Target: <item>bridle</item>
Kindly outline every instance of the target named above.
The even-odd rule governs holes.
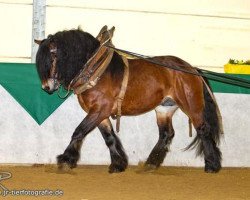
[[[54,85],[58,85],[60,86],[59,82],[57,78],[57,71],[56,67],[57,59],[57,48],[53,43],[49,45],[49,48],[51,56],[52,62],[52,66],[50,70],[50,74],[51,76],[49,77],[53,82]]]

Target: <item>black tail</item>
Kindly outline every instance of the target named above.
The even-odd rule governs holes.
[[[220,142],[220,138],[222,131],[222,122],[220,112],[214,97],[212,93],[207,80],[203,83],[203,96],[204,94],[205,107],[203,112],[204,122],[202,129],[206,129],[205,131],[209,136],[215,143],[217,146]],[[203,155],[204,153],[204,147],[200,136],[197,134],[193,141],[185,148],[185,150],[197,148],[197,156],[199,155]]]

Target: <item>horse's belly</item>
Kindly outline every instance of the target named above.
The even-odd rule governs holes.
[[[166,83],[165,85],[166,80],[161,80],[160,75],[158,78],[153,76],[147,77],[149,76],[145,77],[136,77],[136,79],[132,80],[128,86],[124,99],[122,103],[122,114],[125,115],[138,115],[152,110],[160,104],[166,95],[168,90]]]
[[[122,115],[131,116],[138,115],[148,112],[152,110],[160,104],[160,100],[159,102],[152,104],[153,103],[147,104],[144,102],[139,102],[139,104],[136,103],[138,102],[134,102],[129,105],[128,104],[122,105]]]

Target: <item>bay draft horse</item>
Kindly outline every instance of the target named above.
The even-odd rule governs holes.
[[[218,147],[220,136],[222,129],[221,118],[217,104],[213,95],[202,77],[192,75],[177,71],[148,62],[142,59],[128,59],[130,73],[126,93],[121,108],[123,116],[132,116],[155,110],[157,119],[157,123],[159,130],[159,138],[157,143],[151,152],[145,164],[145,168],[155,169],[159,167],[163,161],[165,157],[175,133],[172,124],[172,117],[177,109],[179,108],[188,116],[196,130],[197,134],[194,140],[186,149],[197,147],[197,155],[203,155],[205,162],[205,172],[218,172],[221,168],[221,153]],[[111,164],[109,167],[109,173],[124,171],[128,164],[127,156],[119,139],[114,131],[109,118],[116,115],[117,111],[116,99],[119,93],[121,87],[124,71],[124,62],[120,55],[115,51],[108,67],[97,83],[94,87],[78,95],[77,95],[79,103],[87,115],[75,130],[73,134],[70,142],[63,154],[59,155],[57,158],[58,167],[66,166],[71,168],[75,168],[80,157],[80,151],[83,139],[94,129],[98,127],[109,149],[111,158]],[[42,87],[48,94],[58,90],[60,83],[63,87],[67,88],[71,81],[79,72],[91,56],[98,48],[100,44],[98,40],[90,34],[79,29],[58,32],[41,41],[35,41],[40,45],[36,57],[36,64],[38,73],[42,83]],[[156,61],[172,67],[177,66],[189,71],[198,72],[192,66],[180,58],[172,56],[159,56],[152,58]],[[55,50],[51,52],[51,47]]]

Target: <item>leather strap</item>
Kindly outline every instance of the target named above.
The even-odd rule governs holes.
[[[116,132],[119,132],[120,130],[120,120],[122,113],[121,107],[122,105],[127,88],[128,81],[129,77],[129,66],[128,61],[126,57],[122,56],[123,61],[125,65],[124,66],[124,72],[121,88],[119,94],[117,98],[117,112],[116,119],[117,117],[116,126]]]
[[[76,82],[75,83],[71,85],[71,87],[74,91],[75,94],[80,94],[88,89],[89,89],[96,85],[98,80],[107,68],[113,56],[114,50],[111,49],[104,46],[102,46],[99,50],[95,56],[88,64],[84,69],[81,74],[82,75],[78,77]]]

